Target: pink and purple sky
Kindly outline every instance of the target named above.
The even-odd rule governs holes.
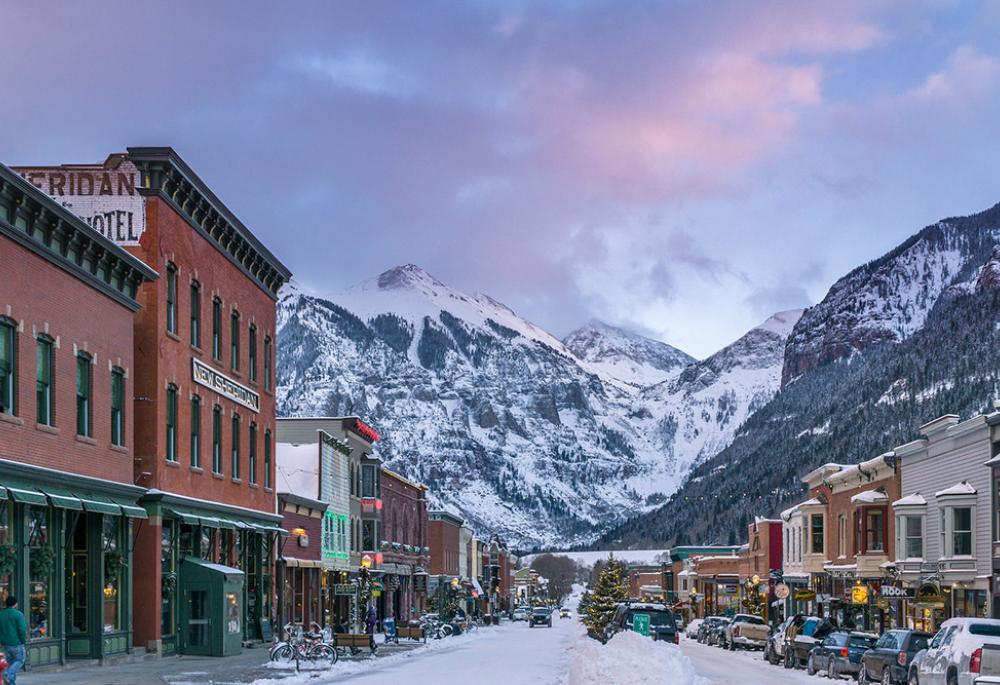
[[[937,219],[981,211],[1000,199],[1000,2],[766,2],[369,2],[61,2],[0,0],[6,61],[0,159],[8,165],[96,161],[129,145],[172,145],[308,288],[321,291],[344,288],[398,264],[415,262],[454,287],[488,293],[560,337],[592,316],[662,339],[696,356],[708,355],[775,311],[818,302],[835,279]]]

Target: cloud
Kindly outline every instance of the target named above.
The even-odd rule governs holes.
[[[912,99],[929,101],[958,99],[962,100],[979,98],[994,89],[1000,77],[1000,60],[990,55],[985,54],[968,45],[962,45],[950,54],[946,63],[942,69],[928,76],[920,86],[908,94]]]
[[[286,61],[287,66],[306,75],[327,81],[337,87],[373,95],[399,97],[409,96],[416,91],[416,85],[412,77],[380,57],[367,51],[359,50],[353,50],[335,55],[317,53],[296,56]]]

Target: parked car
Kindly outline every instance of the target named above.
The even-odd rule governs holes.
[[[552,626],[552,610],[547,607],[536,607],[532,609],[529,620],[529,627],[533,628],[536,625],[545,625],[551,628]]]
[[[529,609],[525,607],[516,607],[513,612],[512,617],[512,621],[521,621],[528,620],[530,613]]]
[[[606,639],[609,639],[619,632],[633,629],[638,623],[636,617],[642,615],[648,615],[649,635],[655,640],[668,641],[679,645],[679,635],[676,625],[674,613],[664,604],[644,602],[630,602],[619,605],[606,631]]]
[[[764,659],[773,665],[777,665],[783,661],[785,649],[786,630],[793,624],[798,615],[794,615],[787,618],[775,628],[775,629],[770,635],[764,649]]]
[[[705,642],[706,644],[714,646],[723,646],[723,632],[730,619],[729,617],[723,617],[718,621],[714,622],[707,632]]]
[[[750,614],[736,614],[729,622],[723,625],[722,630],[723,646],[732,651],[738,648],[749,649],[764,649],[770,630],[761,616]]]
[[[855,676],[859,671],[861,659],[865,652],[872,648],[878,638],[875,634],[863,632],[850,632],[837,630],[829,633],[820,643],[811,649],[807,662],[807,670],[811,676],[820,670],[824,670],[829,678],[838,679],[843,675]]]
[[[783,661],[785,668],[802,668],[806,666],[809,654],[812,648],[836,628],[828,619],[811,616],[801,618],[801,624],[793,623],[792,628],[786,631],[786,637]]]
[[[688,625],[684,632],[685,636],[689,638],[697,639],[700,629],[704,619],[693,619]]]
[[[862,685],[877,682],[886,685],[906,685],[908,669],[917,653],[927,648],[932,634],[905,629],[889,630],[882,635],[871,649],[863,655],[857,681]]]
[[[724,617],[720,616],[710,616],[705,618],[699,628],[696,637],[698,642],[707,644],[710,636],[714,628],[718,626],[720,622],[728,620]]]
[[[944,622],[939,630],[931,640],[926,650],[918,654],[908,672],[908,682],[912,685],[973,685],[975,678],[986,674],[982,674],[984,648],[988,645],[1000,645],[1000,620],[976,618],[953,618]],[[992,662],[993,654],[992,649],[988,653]]]

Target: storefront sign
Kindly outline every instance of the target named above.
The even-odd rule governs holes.
[[[374,591],[380,591],[384,590],[384,586],[383,582],[378,580],[371,581],[371,589]]]
[[[851,602],[854,604],[867,604],[869,596],[869,589],[867,585],[856,585],[851,588]]]
[[[811,590],[800,590],[795,593],[795,600],[798,601],[808,602],[816,600],[816,595],[815,591]]]
[[[353,584],[347,583],[339,583],[333,585],[334,591],[334,595],[339,596],[353,596],[356,592],[356,588]]]
[[[925,583],[916,590],[914,598],[918,605],[925,605],[937,607],[944,605],[944,598],[941,593],[939,587],[933,583]]]
[[[881,597],[889,599],[910,599],[914,597],[914,592],[913,588],[896,587],[887,585],[881,585],[880,592]]]
[[[733,594],[737,593],[738,589],[737,585],[732,583],[722,585],[722,589],[725,594]]]
[[[107,238],[120,245],[136,246],[145,228],[145,206],[143,198],[136,190],[140,183],[139,170],[130,161],[123,161],[115,168],[102,166],[80,167],[16,168],[18,172],[29,182]]]
[[[192,375],[194,382],[209,388],[226,397],[248,408],[256,413],[260,411],[260,401],[259,394],[226,376],[218,372],[196,359],[192,357]]]
[[[774,593],[777,598],[783,600],[787,598],[790,594],[790,590],[789,586],[784,583],[779,583],[775,588]]]

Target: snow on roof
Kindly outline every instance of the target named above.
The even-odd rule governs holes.
[[[927,503],[926,499],[918,492],[904,497],[892,503],[892,507],[911,506],[925,506]]]
[[[805,501],[796,506],[798,507],[815,506],[824,504],[817,498],[812,498]]]
[[[878,490],[872,490],[864,491],[851,497],[851,502],[857,504],[876,504],[888,502],[888,497],[886,493]]]
[[[1000,454],[984,462],[984,465],[991,466],[995,465],[1000,464]]]
[[[800,508],[801,504],[796,504],[794,506],[784,510],[780,513],[780,517],[782,520],[787,522]]]
[[[276,491],[283,493],[294,493],[309,497],[316,497],[319,493],[319,452],[318,443],[304,444],[282,443],[276,443],[275,449],[276,465]]]
[[[977,490],[966,481],[963,481],[949,488],[934,493],[936,497],[958,496],[965,495],[973,495],[977,494]]]

